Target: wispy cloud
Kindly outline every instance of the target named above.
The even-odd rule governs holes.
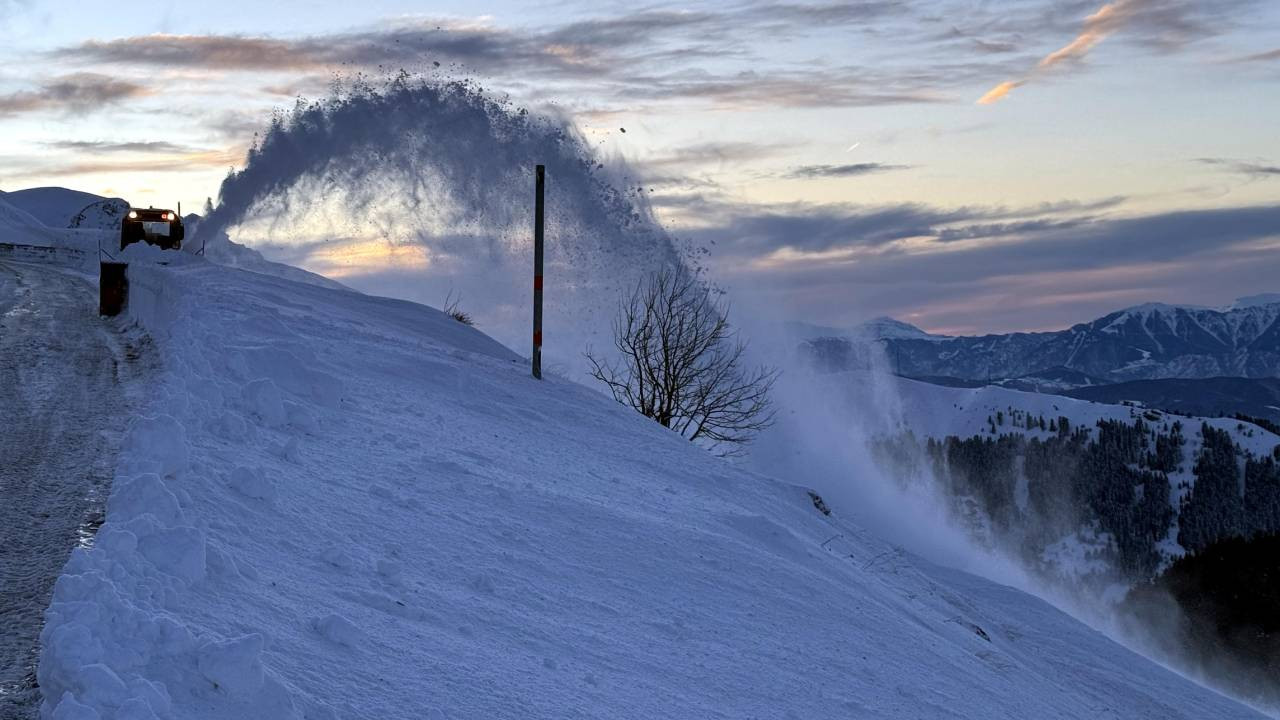
[[[38,88],[0,95],[0,117],[36,112],[61,112],[71,114],[85,114],[125,100],[151,94],[149,88],[133,82],[95,73],[77,73],[56,77],[43,82]]]
[[[795,179],[834,178],[853,177],[899,170],[910,169],[912,166],[880,163],[876,162],[861,163],[836,165],[806,165],[797,167],[786,173],[785,177]]]
[[[972,315],[982,317],[980,328],[1035,329],[1057,322],[1087,320],[1095,313],[1112,309],[1108,293],[1131,293],[1143,300],[1222,302],[1245,292],[1273,291],[1280,272],[1280,205],[1248,206],[1119,217],[1098,211],[1116,207],[1122,200],[1112,198],[1086,203],[1067,202],[1015,208],[973,206],[947,209],[921,204],[876,207],[808,204],[718,207],[713,201],[695,207],[711,224],[682,231],[682,235],[713,248],[711,261],[728,285],[750,287],[757,301],[827,324],[846,325],[861,316],[921,314],[911,319],[929,327],[973,328]],[[1038,303],[1045,297],[1065,298],[1074,292],[1098,297],[1066,299],[1051,308]]]
[[[1013,272],[1102,267],[1130,262],[1163,262],[1200,253],[1222,251],[1279,236],[1280,205],[1185,211],[1124,218],[1067,214],[1057,217],[1043,217],[1038,208],[967,207],[944,209],[917,204],[878,207],[827,205],[779,206],[724,218],[724,223],[690,232],[693,237],[710,239],[741,268],[782,248],[790,248],[795,268],[813,267],[805,255],[841,250],[875,249],[882,270],[891,259],[896,275],[923,272],[938,281],[970,273],[980,277]],[[878,271],[871,266],[848,269],[859,281],[867,280]],[[875,282],[892,281],[880,276]]]
[[[898,73],[861,68],[832,68],[818,72],[780,69],[711,72],[694,66],[696,60],[744,53],[701,13],[641,13],[612,19],[578,23],[541,33],[524,33],[483,25],[417,21],[369,30],[290,40],[241,36],[151,35],[87,42],[52,52],[53,59],[86,63],[234,71],[314,73],[354,68],[385,67],[423,68],[434,60],[479,73],[595,85],[599,91],[629,100],[698,100],[724,107],[843,107],[935,102],[945,99],[937,90],[959,74],[973,74],[974,68],[941,68]],[[268,91],[294,94],[296,83],[268,85]],[[681,38],[679,32],[707,26],[695,39]],[[646,73],[643,68],[672,68],[665,73]]]
[[[170,154],[195,152],[192,148],[164,141],[132,141],[124,142],[61,140],[41,143],[46,147],[61,150],[97,154],[132,153],[140,154],[151,153],[157,153]]]
[[[0,0],[0,27],[3,27],[8,21],[10,17],[26,10],[31,4],[31,0]]]
[[[1015,43],[983,40],[975,37],[971,42],[972,46],[979,51],[984,53],[997,54],[1009,53],[1017,51],[1018,47]]]
[[[566,86],[606,103],[646,104],[658,101],[709,104],[721,109],[857,107],[953,101],[955,89],[1003,69],[1005,62],[986,59],[1001,49],[998,42],[969,48],[968,58],[932,54],[934,42],[911,21],[921,10],[908,0],[862,0],[858,2],[792,4],[745,2],[728,8],[687,11],[648,9],[539,28],[508,28],[485,21],[458,21],[424,17],[404,18],[354,30],[294,38],[241,35],[151,35],[88,41],[51,51],[47,57],[58,62],[223,72],[271,72],[263,86],[268,92],[290,94],[313,87],[324,74],[382,68],[435,71],[492,77],[534,99],[560,99]],[[897,36],[904,49],[896,61],[865,66],[835,62],[777,63],[762,50],[761,38],[789,41],[834,29],[873,36],[887,27],[907,28]],[[905,51],[907,42],[918,43],[918,53]],[[308,79],[303,86],[289,74]]]
[[[5,170],[0,170],[0,177],[8,181],[35,178],[55,178],[94,174],[129,174],[183,172],[213,168],[228,168],[243,160],[244,148],[237,147],[223,150],[210,150],[116,159],[99,156],[66,159],[34,158],[6,158]]]
[[[1036,72],[1042,72],[1063,64],[1079,62],[1101,41],[1118,30],[1130,19],[1145,0],[1117,0],[1105,5],[1086,18],[1079,34],[1068,44],[1042,58],[1036,66]],[[1027,83],[1035,73],[1019,80],[1002,82],[983,95],[976,103],[984,105],[992,104],[1006,98],[1011,91]]]
[[[716,74],[700,71],[686,71],[659,76],[625,76],[618,79],[627,85],[627,95],[645,100],[691,99],[709,102],[721,108],[742,110],[769,107],[810,108],[839,107],[864,107],[945,102],[949,99],[931,81],[920,76],[899,77],[891,73],[877,73],[857,68],[849,68],[836,71],[744,71],[728,74]]]
[[[1280,48],[1265,52],[1250,55],[1237,59],[1241,62],[1257,62],[1280,61]]]
[[[737,141],[727,142],[705,142],[678,147],[643,162],[643,166],[649,168],[680,168],[713,164],[733,164],[753,162],[776,156],[796,147],[787,143],[768,143]]]
[[[1122,30],[1132,33],[1138,42],[1161,51],[1176,50],[1192,42],[1221,32],[1229,23],[1229,17],[1233,11],[1250,6],[1253,0],[1227,0],[1213,7],[1190,0],[1114,0],[1103,5],[1085,18],[1077,34],[1069,43],[1043,56],[1032,70],[1021,78],[1001,82],[978,99],[977,104],[989,105],[1004,99],[1014,90],[1050,71],[1061,70],[1081,65],[1093,49],[1109,37]]]
[[[322,59],[312,54],[305,42],[278,40],[262,37],[155,34],[102,41],[90,40],[73,47],[60,49],[51,53],[53,57],[100,63],[174,67],[193,67],[224,70],[257,70],[274,69],[283,70],[313,67],[322,63]]]
[[[1255,179],[1280,178],[1280,166],[1261,162],[1240,160],[1225,158],[1197,158],[1196,162],[1207,165],[1216,166],[1237,174],[1248,176]]]
[[[157,34],[87,42],[53,51],[54,58],[96,62],[232,70],[312,70],[350,65],[419,67],[432,61],[457,63],[482,73],[523,69],[577,76],[613,70],[619,57],[655,57],[655,53],[678,57],[719,56],[735,53],[733,35],[757,29],[764,23],[810,23],[819,6],[748,5],[731,12],[647,10],[574,22],[541,30],[503,28],[487,22],[425,17],[403,19],[351,31],[291,39],[262,36]],[[842,24],[865,15],[832,8],[827,21]]]
[[[1143,4],[1143,0],[1118,0],[1103,6],[1085,19],[1083,29],[1071,43],[1047,55],[1039,62],[1038,67],[1043,70],[1065,63],[1080,61],[1101,41],[1118,30],[1134,16],[1136,10]]]
[[[984,105],[992,104],[1004,98],[1013,90],[1023,85],[1027,81],[1023,80],[1021,81],[1006,81],[999,84],[982,96],[976,103]]]
[[[194,122],[199,122],[221,140],[228,141],[244,141],[249,137],[266,129],[268,118],[258,112],[242,109],[225,109],[218,111],[210,112],[206,110],[196,111],[187,110],[182,112]]]
[[[781,250],[804,254],[886,247],[898,241],[914,238],[935,238],[940,227],[987,217],[990,209],[965,207],[946,209],[916,203],[908,203],[877,207],[796,203],[773,205],[752,205],[723,203],[702,197],[688,196],[675,201],[687,211],[692,211],[708,225],[684,231],[690,236],[719,246],[722,252],[730,253],[745,261],[757,260]],[[671,206],[665,198],[657,202],[661,206]]]

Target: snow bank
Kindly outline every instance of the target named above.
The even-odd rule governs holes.
[[[127,276],[129,285],[127,311],[130,317],[155,337],[166,338],[182,317],[189,315],[191,299],[166,266],[170,263],[185,264],[201,262],[183,253],[162,250],[158,247],[135,242],[117,256],[119,261],[128,263]]]
[[[868,535],[852,519],[859,509],[837,506],[825,517],[803,488],[742,472],[585,388],[554,378],[530,380],[525,363],[492,339],[430,308],[192,262],[162,267],[139,262],[130,267],[130,316],[153,336],[165,367],[148,408],[129,428],[106,518],[93,549],[74,552],[48,611],[39,673],[44,717],[88,719],[674,717],[1068,718],[1073,717],[1254,718],[1258,715],[1130,653],[1037,599],[968,575],[932,566]]]
[[[99,530],[93,550],[76,550],[56,586],[42,637],[44,650],[38,676],[46,699],[42,713],[52,718],[156,718],[191,717],[186,711],[174,711],[175,699],[187,707],[202,689],[214,694],[223,708],[235,708],[230,717],[299,718],[288,691],[262,665],[263,634],[220,637],[196,630],[177,616],[179,595],[203,586],[210,571],[226,571],[226,559],[208,542],[206,529],[192,523],[183,507],[192,505],[190,487],[202,481],[192,463],[188,429],[202,431],[193,415],[191,390],[207,368],[183,363],[184,355],[167,353],[166,359],[180,361],[165,374],[149,413],[133,419],[126,433],[108,506],[108,520]],[[174,272],[156,261],[206,264],[144,246],[129,248],[130,317],[168,347],[192,347],[193,318],[200,312]],[[242,468],[229,474],[228,484],[258,499],[268,497],[262,479],[246,480]]]
[[[0,241],[17,245],[30,245],[40,247],[47,247],[55,244],[61,233],[46,226],[30,214],[6,202],[7,195],[0,195]]]
[[[82,210],[108,199],[95,194],[54,186],[25,189],[3,193],[0,199],[12,206],[19,208],[36,219],[38,224],[52,228],[69,228]]]
[[[10,257],[21,260],[54,261],[79,267],[87,270],[97,262],[97,246],[111,234],[98,230],[59,228],[48,227],[34,216],[7,201],[18,193],[2,193],[0,197],[0,257]]]

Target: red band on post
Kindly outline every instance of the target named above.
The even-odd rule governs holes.
[[[534,290],[543,290],[543,276],[534,276]]]
[[[541,347],[542,343],[542,332],[536,332],[533,336],[533,341],[535,346]]]

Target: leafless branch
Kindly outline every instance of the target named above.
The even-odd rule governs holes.
[[[604,359],[589,350],[586,354],[592,376],[606,385],[615,399],[693,441],[702,442],[724,455],[738,454],[757,433],[772,424],[775,415],[769,394],[779,374],[775,368],[746,366],[746,344],[730,329],[726,312],[691,273],[666,268],[638,282],[621,304],[613,323],[613,337],[617,360]]]

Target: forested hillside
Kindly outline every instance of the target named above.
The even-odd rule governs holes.
[[[1150,583],[1139,584],[1126,601],[1127,608],[1142,617],[1161,612],[1176,618],[1173,628],[1160,636],[1168,651],[1182,653],[1194,659],[1196,666],[1221,668],[1219,674],[1241,695],[1274,703],[1280,696],[1280,613],[1280,571],[1275,563],[1280,554],[1280,534],[1273,533],[1224,539],[1175,561],[1167,571]],[[1169,603],[1175,604],[1177,612],[1170,613]]]
[[[1046,575],[1132,583],[1148,580],[1184,552],[1195,552],[1221,540],[1280,531],[1280,444],[1268,456],[1257,455],[1234,441],[1231,433],[1202,421],[1188,426],[1182,420],[1148,410],[1129,420],[1103,418],[1091,426],[1077,425],[1067,415],[1049,418],[1009,407],[989,415],[985,432],[977,435],[915,438],[911,433],[880,443],[881,459],[899,466],[912,464],[917,448],[923,447],[927,471],[974,533],[986,542],[1012,549]],[[1236,432],[1250,437],[1267,431],[1239,420]]]

